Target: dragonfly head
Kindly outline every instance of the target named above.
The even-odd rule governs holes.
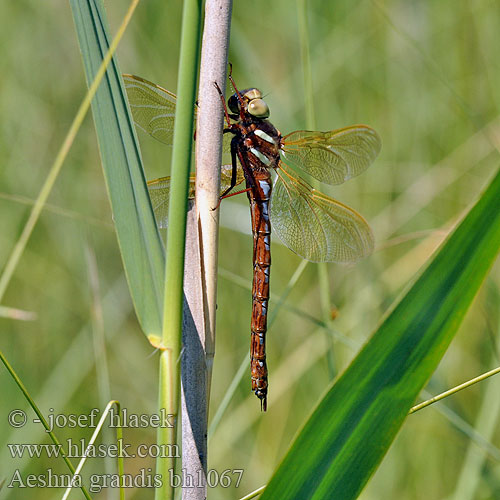
[[[239,92],[244,109],[244,111],[256,118],[263,119],[268,118],[270,113],[269,108],[266,103],[262,98],[262,94],[260,90],[255,88],[250,88]],[[230,109],[234,114],[239,115],[241,106],[240,100],[237,92],[228,99],[228,105]]]

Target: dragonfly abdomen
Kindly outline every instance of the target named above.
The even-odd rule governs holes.
[[[251,369],[252,389],[261,401],[262,408],[265,412],[267,405],[268,377],[265,340],[267,328],[267,319],[269,294],[270,267],[271,263],[270,244],[271,229],[269,217],[269,201],[271,193],[271,180],[269,172],[263,172],[255,178],[256,184],[249,194],[250,199],[254,245],[253,260],[252,313],[251,324]]]

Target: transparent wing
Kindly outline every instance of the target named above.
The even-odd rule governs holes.
[[[278,175],[273,190],[271,200],[271,225],[273,232],[277,234],[286,246],[302,257],[313,262],[326,262],[349,263],[354,262],[366,256],[372,252],[374,245],[373,235],[366,221],[357,212],[311,187],[303,180],[293,176],[282,162],[281,167],[276,170]]]
[[[137,127],[149,134],[161,142],[170,145],[172,144],[176,105],[176,96],[167,90],[149,81],[135,75],[123,74],[123,78],[134,121]],[[230,145],[233,135],[224,133],[222,150],[224,162],[230,162]],[[196,118],[196,107],[194,117]]]
[[[166,144],[172,144],[176,102],[176,96],[167,90],[153,83],[134,75],[123,74],[123,78],[134,121],[138,127],[160,141]]]
[[[176,96],[167,90],[149,81],[135,75],[123,74],[123,78],[132,113],[136,126],[161,142],[172,145],[176,106]],[[223,153],[230,153],[230,144],[232,137],[225,134],[223,141]],[[196,117],[196,107],[195,109],[195,119]]]
[[[225,163],[231,163],[231,159],[230,146],[233,135],[228,133],[224,134],[223,133],[222,150],[222,161]]]
[[[149,193],[157,223],[159,228],[166,228],[168,224],[168,207],[171,184],[171,177],[164,177],[155,180],[149,181],[148,186]],[[231,185],[232,165],[223,165],[221,168],[221,194]],[[190,176],[188,197],[193,200],[195,192],[195,176]],[[244,179],[242,168],[238,166],[237,173],[236,185],[240,184]]]
[[[231,184],[232,166],[233,165],[227,164],[221,166],[221,194],[229,188]],[[238,185],[244,181],[244,174],[242,169],[239,163],[237,165],[236,184],[234,185]]]
[[[381,149],[381,142],[377,133],[371,128],[364,125],[355,125],[344,128],[327,132],[297,131],[287,135],[283,139],[282,153],[285,158],[318,180],[333,185],[342,183],[366,170],[376,157]]]
[[[150,181],[147,183],[153,210],[156,218],[157,224],[159,228],[166,228],[168,225],[168,208],[171,184],[171,177],[163,177],[158,179]],[[190,199],[194,198],[195,182],[195,176],[190,176],[189,183],[189,189],[188,196]]]

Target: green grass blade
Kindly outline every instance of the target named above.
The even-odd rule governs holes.
[[[500,249],[500,170],[479,200],[439,249],[413,285],[389,313],[370,340],[340,378],[328,392],[305,425],[263,494],[262,499],[331,499],[342,500],[356,498],[386,453],[419,393],[435,369],[455,334],[466,312]]]
[[[164,260],[164,250],[156,225],[148,194],[139,147],[132,119],[130,115],[117,61],[113,58],[92,103],[93,115],[99,144],[102,163],[125,271],[138,319],[145,334],[157,336],[161,334],[163,294]],[[101,0],[70,0],[84,64],[87,83],[92,81],[108,48],[109,32]]]
[[[189,182],[193,135],[193,102],[195,102],[203,7],[201,0],[186,0],[183,9],[178,84],[178,96],[173,136],[171,190],[169,202],[169,221],[167,235],[164,302],[163,307],[164,315],[162,335],[163,347],[160,358],[159,409],[163,409],[176,420],[179,414],[180,376],[184,296],[183,288]],[[155,500],[173,500],[175,492],[174,486],[165,480],[175,468],[176,456],[158,457],[156,464],[156,474],[164,478],[162,486],[155,491]],[[175,427],[162,427],[158,429],[157,439],[159,447],[176,445],[177,430]],[[192,231],[197,224],[191,224]],[[183,421],[183,427],[188,424]]]

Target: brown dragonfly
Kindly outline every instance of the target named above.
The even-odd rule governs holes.
[[[216,83],[224,108],[226,124],[223,145],[224,151],[231,154],[231,164],[221,166],[221,197],[225,197],[237,185],[245,181],[247,194],[250,204],[253,238],[253,270],[251,337],[251,373],[252,389],[261,401],[261,408],[265,411],[267,406],[268,378],[265,344],[269,295],[271,225],[285,245],[303,258],[313,262],[352,263],[370,254],[374,245],[374,238],[366,220],[354,210],[313,188],[290,168],[285,161],[325,184],[340,184],[361,173],[373,162],[381,148],[380,138],[372,128],[364,125],[356,125],[326,132],[296,131],[284,136],[268,121],[269,109],[259,89],[251,88],[238,91],[231,74],[230,79],[235,92],[226,102]],[[172,143],[176,98],[174,94],[153,83],[133,75],[124,75],[125,85],[136,126],[167,145]],[[148,183],[151,199],[159,227],[166,227],[170,179],[166,177]],[[190,196],[194,196],[194,176],[190,181]],[[276,179],[273,186],[271,171],[276,172]]]

